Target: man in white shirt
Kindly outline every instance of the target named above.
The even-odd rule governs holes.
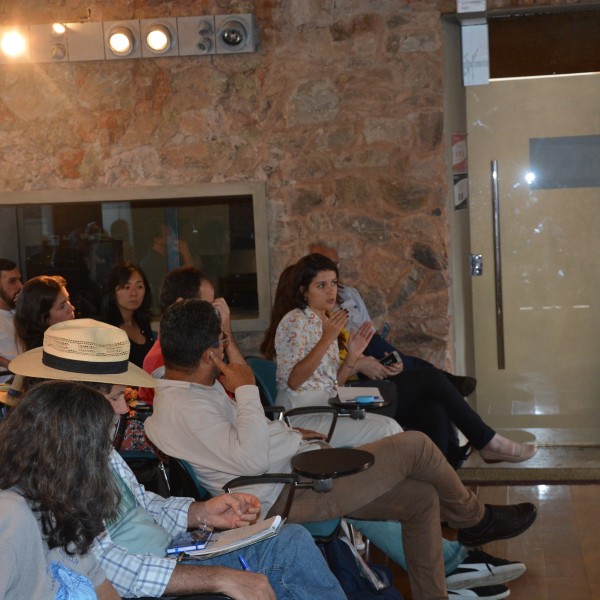
[[[21,273],[15,262],[8,259],[0,258],[0,373],[3,373],[7,368],[10,361],[15,358],[17,353],[14,329],[14,310],[17,298],[23,286]],[[7,381],[12,376],[9,374],[2,374],[0,377],[0,383]]]

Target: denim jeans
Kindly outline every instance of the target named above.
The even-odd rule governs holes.
[[[238,570],[242,569],[239,558],[241,554],[253,572],[266,574],[278,600],[313,600],[317,599],[338,600],[345,600],[346,597],[337,580],[328,567],[321,553],[305,528],[299,525],[290,524],[283,527],[278,535],[262,542],[210,559],[185,563],[229,567]]]

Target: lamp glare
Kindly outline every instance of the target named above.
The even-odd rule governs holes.
[[[62,35],[66,32],[66,28],[64,24],[60,23],[53,23],[52,27],[54,34],[58,35]]]
[[[118,55],[124,56],[130,53],[133,49],[133,45],[134,41],[130,31],[124,27],[120,27],[110,34],[109,39],[109,45],[112,52]]]
[[[146,38],[147,45],[155,52],[165,52],[170,48],[171,40],[170,32],[163,26],[159,25],[152,28],[147,35]]]
[[[2,38],[0,45],[3,53],[11,57],[17,57],[24,54],[26,49],[26,40],[22,35],[15,31],[11,31],[6,33]]]

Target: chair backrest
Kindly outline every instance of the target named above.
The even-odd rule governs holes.
[[[276,366],[275,362],[261,357],[250,356],[246,357],[246,361],[254,373],[257,385],[265,401],[271,406],[275,405],[277,393],[276,380]]]
[[[202,485],[199,481],[191,465],[185,460],[173,457],[169,457],[169,471],[168,476],[171,495],[182,497],[191,497],[195,499],[204,501],[209,499],[212,495]]]

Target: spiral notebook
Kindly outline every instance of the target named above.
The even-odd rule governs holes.
[[[253,544],[277,535],[285,520],[278,515],[250,526],[223,531],[213,533],[212,537],[208,542],[205,548],[187,551],[185,555],[199,559],[212,558]],[[176,557],[180,560],[185,560],[185,557]]]

